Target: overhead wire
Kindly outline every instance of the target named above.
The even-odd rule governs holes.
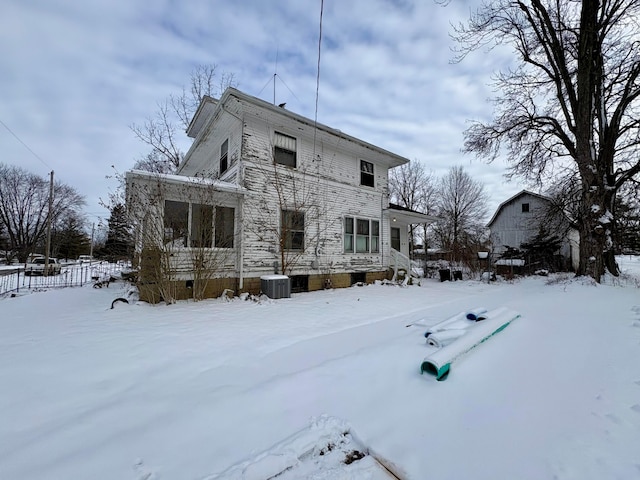
[[[46,166],[49,170],[53,170],[53,168],[38,155],[16,134],[0,119],[0,124],[2,124],[7,131],[14,137],[37,159]]]

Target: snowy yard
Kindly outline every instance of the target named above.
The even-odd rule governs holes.
[[[584,281],[561,281],[554,277],[533,277],[509,283],[449,282],[426,281],[422,286],[402,287],[375,285],[294,295],[291,299],[257,302],[236,299],[178,303],[169,307],[118,303],[110,310],[112,300],[127,294],[121,282],[99,290],[89,286],[29,293],[0,301],[0,479],[159,479],[268,478],[282,471],[281,479],[392,478],[373,459],[381,460],[403,479],[628,479],[640,477],[640,284],[640,258],[626,256],[622,268],[631,275],[613,285],[594,285]],[[423,334],[427,327],[457,313],[477,306],[510,308],[523,315],[503,331],[456,362],[446,382],[420,373],[421,360],[435,348],[427,345]]]

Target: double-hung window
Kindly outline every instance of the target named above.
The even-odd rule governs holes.
[[[344,222],[344,253],[354,253],[354,217],[345,217]]]
[[[296,138],[284,134],[276,131],[274,134],[274,149],[273,154],[275,163],[295,168],[297,165],[297,157],[296,153],[297,149],[297,142]]]
[[[360,184],[364,186],[373,187],[375,186],[374,167],[373,163],[364,160],[360,160]]]
[[[304,212],[286,210],[282,210],[281,221],[281,244],[283,249],[287,250],[304,251]]]
[[[344,217],[344,253],[379,253],[380,249],[380,230],[379,221],[367,219],[351,217]]]
[[[370,224],[369,220],[361,219],[357,219],[356,222],[357,227],[356,240],[356,253],[369,253],[370,237]]]
[[[220,150],[219,173],[221,176],[228,168],[228,139],[222,143]]]

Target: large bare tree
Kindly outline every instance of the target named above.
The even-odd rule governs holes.
[[[8,238],[8,246],[18,257],[23,262],[36,246],[44,240],[49,212],[49,200],[50,184],[48,180],[19,167],[0,164],[0,222]],[[85,205],[84,198],[71,187],[61,182],[54,182],[52,208],[52,223]]]
[[[454,166],[441,180],[438,188],[437,199],[437,212],[440,219],[434,225],[434,232],[437,240],[440,245],[451,252],[453,262],[464,260],[471,254],[470,249],[478,243],[484,230],[484,223],[487,212],[487,195],[482,184],[474,179],[460,166]]]
[[[615,221],[615,197],[622,187],[640,174],[640,0],[586,0],[579,2],[567,0],[493,0],[486,3],[463,25],[456,28],[460,59],[473,50],[499,45],[513,47],[516,59],[514,67],[495,75],[495,85],[503,93],[496,99],[494,117],[490,122],[473,124],[466,132],[465,149],[491,160],[505,153],[511,164],[513,173],[541,183],[568,165],[576,170],[580,181],[580,206],[577,221],[580,234],[580,256],[579,275],[589,275],[599,281],[606,270],[618,275],[614,255],[612,232]]]
[[[134,124],[130,127],[136,137],[151,148],[150,152],[137,161],[134,168],[155,173],[174,173],[185,156],[181,146],[184,133],[197,109],[202,99],[206,96],[218,96],[228,87],[237,85],[233,74],[225,73],[218,75],[217,65],[199,65],[191,72],[189,86],[183,88],[181,94],[171,95],[163,101],[158,103],[157,110],[154,115],[148,118],[141,124]]]

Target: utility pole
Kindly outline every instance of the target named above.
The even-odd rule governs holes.
[[[95,222],[93,223],[92,224],[91,242],[90,247],[90,256],[92,260],[93,258],[93,248],[94,238]]]
[[[48,211],[46,233],[45,263],[43,275],[47,276],[49,272],[49,258],[50,254],[51,234],[52,212],[53,195],[54,185],[54,171],[51,171],[50,176],[50,187],[48,205]]]

